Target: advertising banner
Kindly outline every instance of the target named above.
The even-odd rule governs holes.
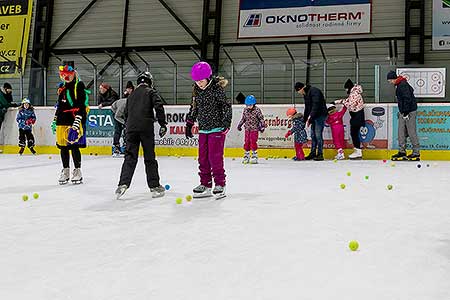
[[[414,95],[418,98],[445,98],[446,74],[446,68],[397,68],[397,74],[405,77],[414,90]]]
[[[19,74],[17,66],[25,66],[31,20],[33,0],[2,0],[0,3],[0,78],[11,77],[18,77]]]
[[[417,112],[417,132],[419,139],[421,150],[450,150],[450,106],[426,106],[419,106]],[[398,108],[394,108],[392,117],[393,119],[393,148],[398,149]],[[409,139],[407,139],[408,148],[411,149],[411,145]]]
[[[432,29],[432,50],[450,50],[450,0],[433,0],[433,6]]]
[[[238,38],[286,37],[293,36],[324,35],[336,35],[349,34],[370,33],[371,29],[371,0],[287,0],[283,1],[273,0],[262,1],[258,0],[240,0],[240,6]]]

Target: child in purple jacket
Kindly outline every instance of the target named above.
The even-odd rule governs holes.
[[[240,121],[237,129],[241,131],[243,125],[245,130],[245,139],[244,148],[245,152],[243,162],[245,164],[251,163],[254,164],[258,163],[258,156],[257,151],[258,147],[257,143],[259,135],[259,132],[264,132],[265,126],[264,117],[259,107],[256,107],[256,98],[252,95],[246,96],[245,102],[246,108],[244,109],[242,117]],[[252,156],[250,161],[250,149],[252,152]]]

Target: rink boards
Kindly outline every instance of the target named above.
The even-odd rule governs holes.
[[[365,108],[365,117],[366,123],[359,133],[364,146],[364,157],[368,159],[379,159],[388,158],[397,147],[397,116],[398,110],[395,104],[367,104]],[[450,105],[440,104],[419,104],[417,124],[423,159],[429,159],[450,160]],[[260,134],[259,143],[259,153],[261,157],[268,157],[281,158],[293,156],[293,142],[292,137],[285,140],[284,135],[291,128],[291,123],[286,116],[285,112],[291,105],[258,105],[264,113],[266,128],[265,132]],[[155,131],[157,150],[158,155],[185,156],[197,156],[197,135],[192,139],[187,140],[185,136],[184,127],[189,106],[165,106],[168,129],[167,135],[161,140],[157,134],[159,126],[155,124]],[[100,109],[92,107],[88,117],[87,132],[88,148],[84,150],[84,154],[99,155],[111,155],[112,138],[114,127],[113,117],[109,109]],[[50,124],[53,119],[55,109],[51,107],[35,107],[37,121],[33,129],[38,152],[42,154],[49,153],[58,153],[55,144],[55,138],[51,131]],[[18,130],[15,119],[18,109],[9,109],[0,132],[0,143],[5,153],[17,153]],[[236,129],[241,117],[244,105],[234,105],[232,127],[226,139],[226,156],[237,157],[241,156],[244,132]],[[336,153],[332,141],[330,128],[326,127],[324,131],[324,140],[325,156],[331,158]],[[350,153],[352,148],[349,126],[349,113],[344,116],[346,147]],[[303,111],[303,105],[296,105],[297,111]],[[198,131],[198,127],[194,127],[194,132]],[[310,146],[310,140],[306,147]]]

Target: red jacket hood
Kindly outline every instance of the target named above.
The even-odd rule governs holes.
[[[406,77],[400,76],[396,79],[395,83],[396,87],[398,85],[403,81],[405,81],[408,79],[404,78]]]

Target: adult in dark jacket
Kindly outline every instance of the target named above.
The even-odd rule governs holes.
[[[394,160],[408,159],[411,160],[420,160],[420,146],[416,128],[417,106],[417,102],[414,93],[414,89],[410,86],[405,77],[397,75],[395,71],[390,71],[387,75],[387,80],[396,87],[396,96],[398,104],[399,113],[398,114],[398,134],[399,152],[391,157]],[[406,142],[408,135],[414,148],[412,154],[406,156]]]
[[[125,91],[124,92],[122,98],[128,98],[129,94],[130,96],[132,92],[133,92],[135,88],[132,82],[130,81],[128,81],[126,85]]]
[[[119,98],[118,94],[114,91],[110,85],[106,83],[102,83],[99,87],[99,94],[97,98],[97,100],[98,108],[102,109],[100,108],[111,106],[115,101],[119,99]]]
[[[2,89],[0,89],[0,129],[5,116],[7,111],[9,107],[18,107],[16,106],[18,105],[13,102],[12,93],[12,87],[9,83],[5,82]]]
[[[305,102],[304,121],[307,126],[311,125],[311,136],[312,142],[311,151],[309,155],[304,158],[307,160],[311,160],[320,161],[324,160],[323,155],[323,132],[325,124],[325,121],[328,115],[325,99],[320,89],[298,82],[295,85],[295,90],[304,97]]]
[[[117,199],[124,194],[129,187],[137,164],[139,148],[140,144],[142,144],[144,156],[144,161],[147,178],[147,183],[153,198],[164,196],[165,189],[160,184],[160,179],[158,171],[158,164],[155,157],[155,149],[154,122],[157,120],[160,126],[159,136],[163,137],[167,131],[164,109],[160,95],[153,87],[153,76],[148,72],[144,72],[138,76],[136,90],[128,97],[124,113],[127,131],[126,134],[126,144],[125,159],[122,167],[119,184],[116,193]],[[154,110],[156,113],[156,120],[155,115]]]

